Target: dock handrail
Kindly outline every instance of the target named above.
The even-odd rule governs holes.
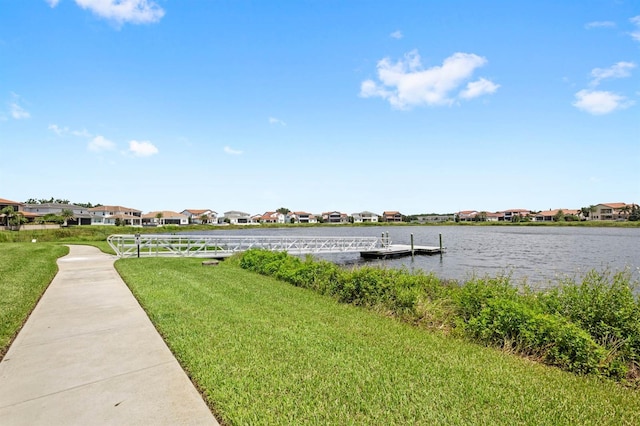
[[[255,248],[259,248],[276,251],[285,251],[291,254],[335,253],[348,252],[360,252],[374,249],[385,246],[385,242],[376,237],[325,237],[303,236],[240,236],[206,235],[129,234],[114,234],[107,237],[107,242],[119,257],[225,257],[229,256],[235,253]]]

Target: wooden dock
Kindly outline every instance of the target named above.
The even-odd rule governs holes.
[[[361,251],[360,253],[361,257],[369,259],[385,259],[412,256],[412,249],[410,245],[391,244],[383,248],[373,250]],[[437,246],[413,246],[413,255],[428,255],[441,254],[442,252],[441,248]]]

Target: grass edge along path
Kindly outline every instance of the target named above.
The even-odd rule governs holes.
[[[47,288],[55,276],[58,270],[56,260],[69,252],[68,247],[51,243],[13,243],[0,245],[0,359],[3,358],[9,346]]]
[[[369,311],[337,302],[331,298],[241,269],[228,262],[215,267],[204,267],[196,259],[126,259],[115,262],[117,268],[183,367],[201,390],[218,418],[226,424],[565,424],[640,424],[640,395],[609,380],[574,375],[458,339],[427,331]]]

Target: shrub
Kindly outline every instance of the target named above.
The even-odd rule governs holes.
[[[240,266],[335,298],[339,301],[373,309],[396,316],[406,321],[440,328],[455,326],[460,333],[480,342],[536,358],[546,363],[580,374],[595,374],[621,378],[629,371],[635,371],[640,357],[640,306],[634,297],[634,287],[629,272],[616,274],[612,278],[608,275],[590,271],[580,284],[568,281],[561,283],[560,287],[545,293],[537,293],[525,287],[521,291],[513,285],[508,275],[480,278],[475,277],[461,285],[449,285],[432,274],[415,273],[402,269],[367,267],[346,270],[328,261],[316,261],[310,256],[304,259],[266,250],[249,250],[238,257]]]
[[[466,323],[465,328],[469,335],[483,343],[501,347],[523,354],[535,356],[549,364],[577,373],[601,373],[608,374],[612,369],[608,364],[606,350],[595,342],[589,334],[576,325],[557,315],[540,313],[517,301],[504,299],[489,299],[478,315],[473,317]]]
[[[585,276],[580,284],[565,280],[558,289],[550,292],[542,298],[548,312],[560,314],[577,324],[589,333],[595,341],[604,346],[612,352],[612,356],[618,358],[623,362],[640,362],[640,306],[634,295],[635,286],[629,271],[618,272],[612,276],[607,272],[601,273],[594,271],[589,271]]]
[[[465,322],[478,315],[487,305],[491,300],[499,299],[514,300],[518,297],[518,290],[512,285],[509,276],[500,276],[480,278],[475,277],[468,281],[454,293],[454,299],[457,305],[459,317]]]

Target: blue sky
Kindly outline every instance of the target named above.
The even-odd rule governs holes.
[[[604,202],[640,202],[640,2],[634,0],[498,1],[354,1],[0,0],[0,197],[17,201],[54,197],[79,202],[123,205],[145,211],[186,209],[241,210],[253,214],[284,207],[316,213],[335,210],[346,212],[398,210],[405,214],[475,210],[578,208]]]

